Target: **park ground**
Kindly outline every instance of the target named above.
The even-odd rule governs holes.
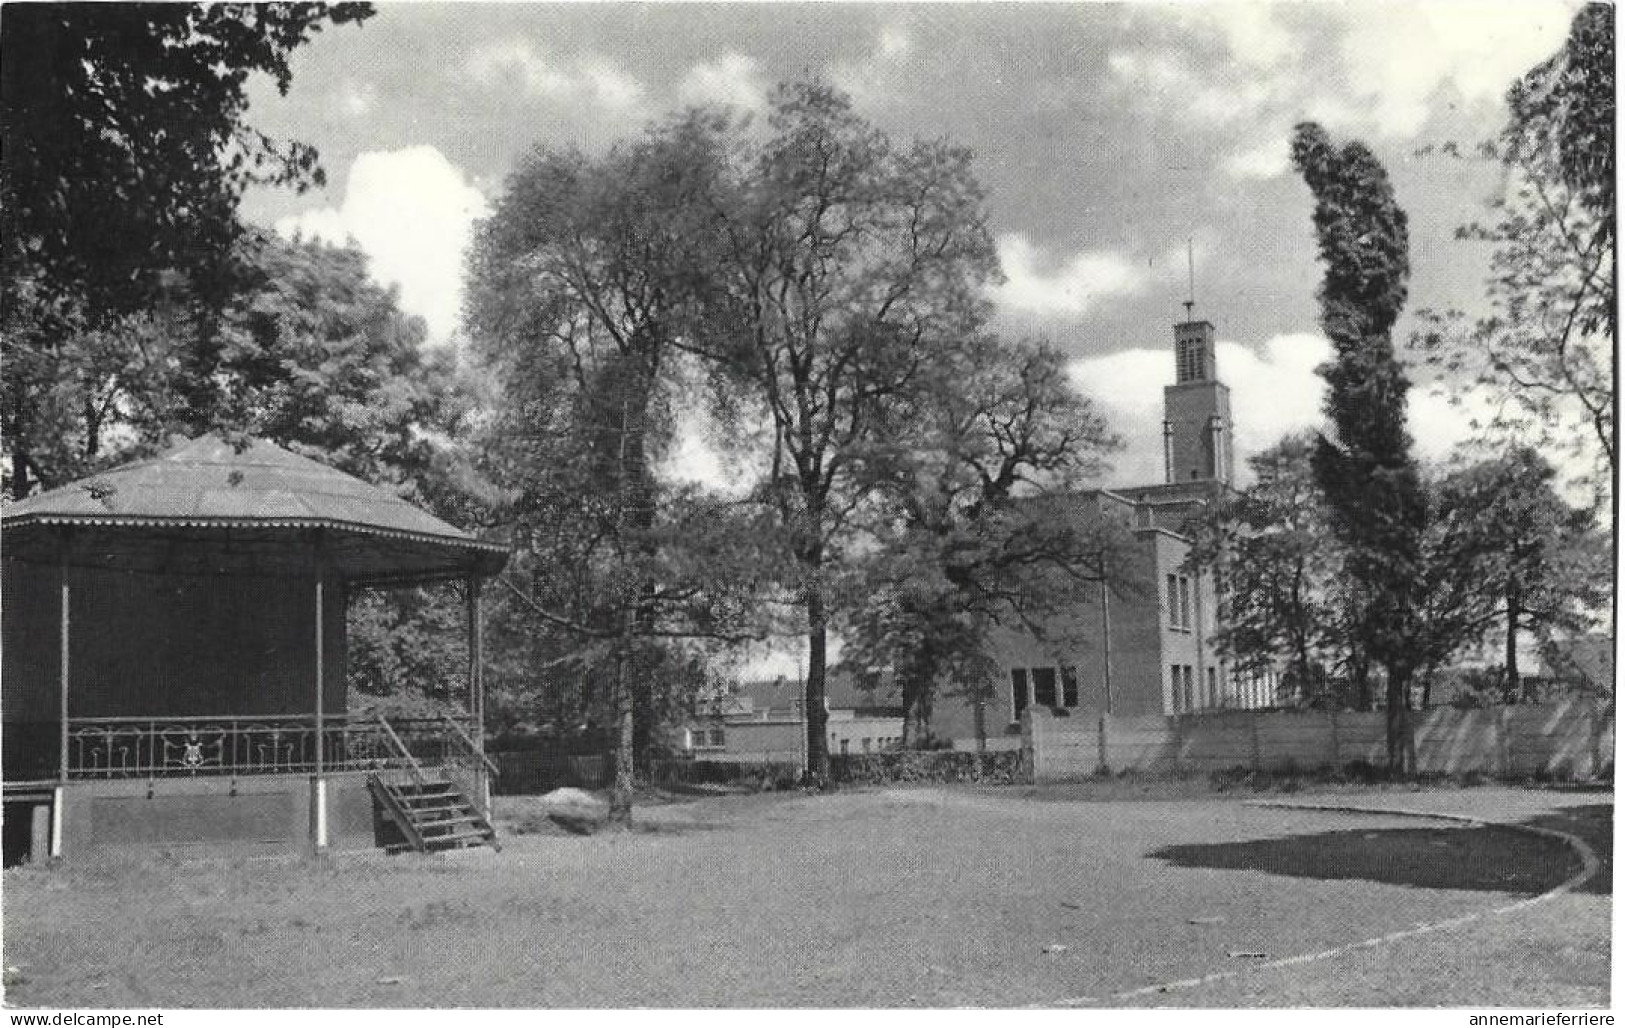
[[[232,859],[161,855],[75,867],[9,869],[4,876],[5,1003],[13,1007],[603,1007],[1302,1006],[1595,1007],[1609,1004],[1612,791],[1505,788],[1351,790],[1264,798],[1449,813],[1555,828],[1586,839],[1604,862],[1600,873],[1573,891],[1505,912],[1496,911],[1549,890],[1581,869],[1580,858],[1560,841],[1508,829],[1386,815],[1264,806],[1255,795],[1101,796],[1087,787],[890,789],[686,798],[643,806],[635,832],[582,837],[551,833],[532,799],[500,800],[505,848],[432,856]],[[1357,943],[1460,917],[1454,926],[1361,947]],[[1308,953],[1320,958],[1281,966],[1276,961]]]

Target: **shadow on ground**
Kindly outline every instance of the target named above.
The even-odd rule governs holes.
[[[1598,856],[1601,866],[1600,871],[1576,891],[1583,894],[1611,895],[1613,875],[1613,805],[1609,803],[1572,807],[1527,820],[1525,824],[1557,830],[1577,836],[1586,842]]]
[[[1323,880],[1356,879],[1421,888],[1533,894],[1555,887],[1581,868],[1579,857],[1562,841],[1504,828],[1417,827],[1343,830],[1231,843],[1169,845],[1147,854],[1178,867],[1252,871]],[[1603,870],[1579,891],[1611,895],[1611,804],[1575,808],[1534,819],[1527,823],[1557,829],[1584,838],[1604,860]]]

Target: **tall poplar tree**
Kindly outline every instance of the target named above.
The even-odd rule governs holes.
[[[1407,299],[1409,268],[1407,217],[1396,201],[1385,168],[1362,142],[1337,145],[1317,123],[1297,125],[1292,143],[1292,160],[1314,196],[1313,219],[1325,276],[1318,293],[1322,327],[1336,355],[1320,369],[1328,384],[1325,410],[1335,434],[1319,439],[1313,459],[1316,477],[1327,500],[1333,530],[1348,550],[1344,569],[1362,596],[1354,625],[1357,643],[1386,671],[1387,748],[1390,768],[1403,773],[1415,769],[1409,715],[1413,677],[1417,668],[1423,537],[1429,509],[1406,425],[1408,380],[1394,352],[1393,327]]]

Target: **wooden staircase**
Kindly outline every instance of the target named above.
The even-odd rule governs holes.
[[[422,782],[391,782],[376,773],[367,780],[378,811],[398,832],[399,838],[392,839],[385,835],[382,846],[388,852],[430,852],[484,845],[500,850],[495,830],[471,800],[452,782],[427,779]]]
[[[373,798],[379,844],[390,853],[443,851],[485,845],[500,850],[497,834],[487,815],[443,767],[426,768],[414,757],[385,718],[377,720],[401,767],[370,774],[367,783]],[[463,745],[490,774],[496,768],[448,718],[447,722]],[[459,761],[446,761],[448,768]]]

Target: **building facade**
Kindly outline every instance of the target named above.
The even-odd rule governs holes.
[[[1190,525],[1234,488],[1233,423],[1228,389],[1218,377],[1213,324],[1190,318],[1174,326],[1175,383],[1164,388],[1164,479],[1162,483],[1081,493],[1074,500],[1128,527],[1133,540],[1128,581],[1081,602],[1044,640],[1026,633],[1002,632],[996,639],[997,678],[977,690],[958,683],[937,700],[932,720],[933,733],[966,750],[1019,747],[1021,714],[1030,707],[1045,707],[1056,715],[1079,717],[1200,714],[1219,710],[1254,709],[1272,705],[1275,683],[1268,675],[1235,676],[1214,645],[1219,601],[1211,573],[1190,566]]]
[[[737,763],[806,763],[805,681],[782,677],[770,680],[744,681],[711,703],[686,724],[675,741],[685,754],[695,759]],[[826,678],[827,742],[829,754],[864,754],[896,749],[901,743],[903,717],[893,689],[860,689],[848,673],[832,670]]]

